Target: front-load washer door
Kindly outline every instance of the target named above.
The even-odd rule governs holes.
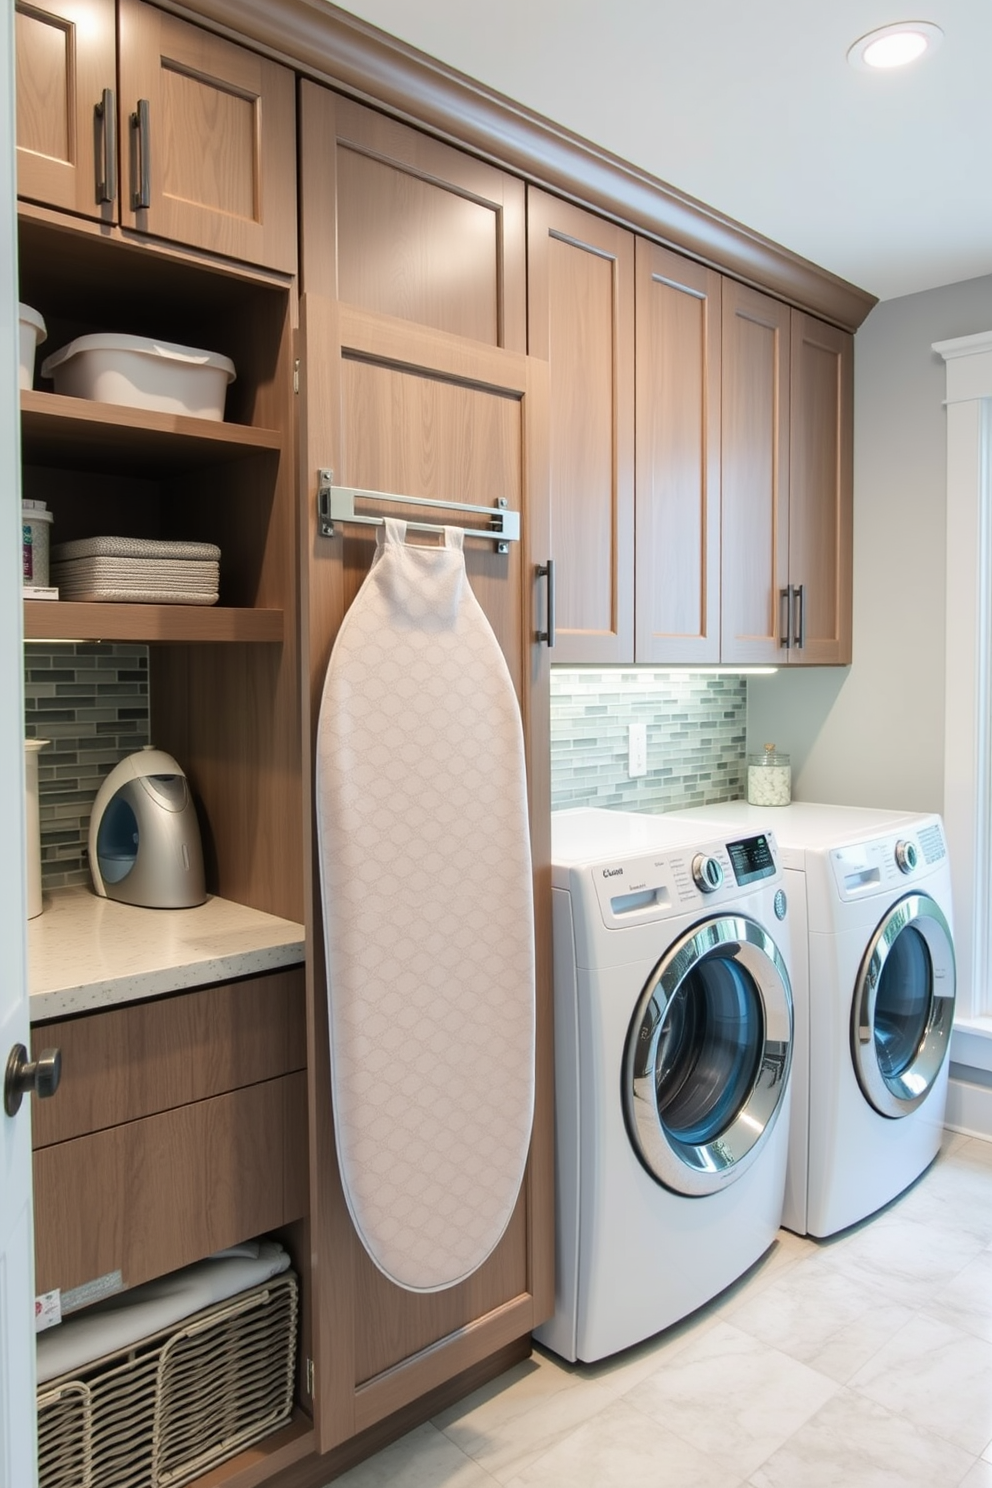
[[[864,1095],[877,1112],[892,1119],[907,1116],[919,1106],[933,1086],[948,1053],[955,1004],[956,976],[952,935],[946,919],[936,902],[925,893],[909,894],[891,906],[870,940],[857,980],[852,1011],[851,1040],[855,1070]]]
[[[768,1139],[786,1092],[792,1052],[793,1024],[792,993],[786,965],[774,941],[760,925],[746,916],[729,914],[702,922],[673,944],[657,966],[640,997],[627,1036],[623,1080],[624,1111],[630,1137],[641,1162],[657,1181],[681,1195],[704,1196],[725,1188],[745,1172]]]

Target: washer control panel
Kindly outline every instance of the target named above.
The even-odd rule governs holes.
[[[850,901],[887,888],[898,887],[928,874],[947,854],[940,823],[934,822],[917,831],[890,835],[832,850],[830,854],[831,867],[839,896],[843,901]]]
[[[739,894],[740,886],[781,875],[771,838],[763,835],[729,844],[720,840],[697,847],[661,851],[631,859],[597,863],[590,871],[605,925],[611,928],[646,922],[683,908],[712,908]]]

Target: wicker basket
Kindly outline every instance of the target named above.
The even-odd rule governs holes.
[[[263,1284],[214,1305],[134,1345],[45,1384],[38,1390],[39,1488],[177,1488],[284,1424],[291,1415],[294,1390],[298,1283],[293,1272],[285,1272]]]

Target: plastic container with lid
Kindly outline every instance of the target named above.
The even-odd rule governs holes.
[[[760,754],[748,755],[747,780],[747,800],[750,805],[776,807],[789,805],[791,800],[791,764],[789,755],[776,751],[775,743],[767,743]]]
[[[41,366],[42,377],[54,379],[56,393],[98,401],[223,421],[227,385],[237,376],[233,362],[221,354],[138,336],[108,333],[81,336],[47,357]]]
[[[47,509],[47,502],[24,499],[22,503],[22,580],[24,586],[42,588],[49,586],[50,530],[54,515]]]
[[[37,346],[46,339],[47,333],[45,322],[40,313],[24,303],[19,303],[19,389],[29,390],[33,387],[35,359]]]

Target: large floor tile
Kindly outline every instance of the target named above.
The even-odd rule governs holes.
[[[935,1227],[912,1219],[888,1216],[882,1219],[864,1224],[824,1244],[819,1252],[823,1264],[834,1268],[892,1302],[911,1308],[919,1308],[958,1275],[985,1247],[980,1237]]]
[[[916,1316],[851,1379],[850,1388],[978,1456],[992,1439],[992,1344],[923,1314]]]
[[[717,1460],[725,1468],[746,1478],[837,1392],[838,1384],[779,1350],[767,1346],[731,1323],[721,1323],[681,1352],[669,1364],[630,1391],[623,1399],[663,1427]]]
[[[709,1458],[704,1453],[619,1400],[526,1467],[519,1474],[501,1479],[506,1488],[661,1488],[738,1488],[742,1477]]]
[[[975,1463],[971,1470],[962,1480],[959,1488],[992,1488],[992,1462],[983,1459]]]
[[[733,1325],[835,1380],[845,1382],[873,1356],[913,1315],[912,1309],[878,1294],[877,1290],[812,1257],[732,1313]]]
[[[960,1272],[957,1277],[935,1295],[925,1308],[927,1315],[992,1343],[992,1250],[986,1250]]]
[[[494,1488],[495,1480],[476,1463],[467,1458],[451,1441],[430,1424],[424,1424],[335,1480],[332,1488]]]
[[[750,1481],[754,1488],[956,1488],[974,1460],[971,1454],[943,1439],[906,1421],[880,1404],[844,1390],[830,1400],[753,1474]]]

